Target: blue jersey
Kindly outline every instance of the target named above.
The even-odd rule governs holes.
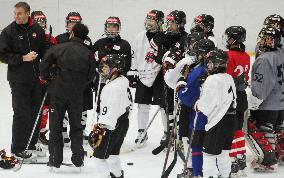
[[[196,101],[199,99],[200,95],[200,82],[199,80],[202,75],[207,73],[205,66],[201,65],[200,65],[196,67],[188,74],[186,83],[188,83],[183,87],[181,87],[178,93],[178,97],[181,101],[181,102],[187,106],[191,109],[189,116],[189,128],[193,130],[194,123],[194,119],[195,121],[196,119],[195,130],[205,130],[205,125],[207,122],[207,117],[202,113],[198,113],[197,117],[197,121],[196,118],[196,113],[193,108]]]

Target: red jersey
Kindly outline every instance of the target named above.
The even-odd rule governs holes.
[[[52,43],[54,45],[58,44],[56,39],[54,38],[56,37],[51,36],[50,39],[50,43]],[[46,40],[48,43],[49,41],[49,34],[45,34]]]
[[[243,52],[230,50],[226,53],[228,53],[228,59],[227,70],[226,72],[232,76],[234,78],[238,77],[239,76],[244,72],[246,73],[246,81],[250,80],[249,79],[250,61],[250,56],[245,52]]]

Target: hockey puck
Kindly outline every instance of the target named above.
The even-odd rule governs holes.
[[[134,165],[134,163],[132,162],[128,162],[127,165]]]

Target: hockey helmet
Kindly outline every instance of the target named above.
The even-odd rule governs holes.
[[[124,71],[125,67],[125,55],[117,54],[109,54],[101,58],[99,66],[99,72],[103,75],[109,77],[112,75],[112,69],[115,68],[116,68],[119,73],[122,73]],[[104,71],[104,67],[107,66],[108,66],[108,71]]]
[[[164,13],[162,11],[156,10],[151,10],[151,11],[147,13],[144,24],[144,26],[147,32],[148,31],[152,32],[163,31],[162,26],[164,22]]]
[[[106,19],[105,23],[105,27],[104,32],[105,30],[105,35],[109,38],[115,38],[119,35],[121,28],[121,22],[119,18],[118,17],[110,16],[110,17]]]
[[[166,33],[171,34],[175,34],[180,33],[181,29],[184,28],[184,27],[186,23],[186,15],[183,11],[175,10],[168,15],[166,17],[165,29]]]
[[[246,39],[246,31],[244,27],[240,26],[231,26],[227,28],[224,33],[222,37],[224,45],[227,47],[235,43],[243,43]]]
[[[194,45],[197,41],[199,41],[203,39],[207,39],[207,37],[205,33],[203,32],[195,32],[188,34],[187,39],[188,41],[188,45],[189,49],[187,50],[192,50]]]
[[[208,55],[206,56],[206,60],[207,68],[210,74],[223,73],[226,71],[227,65],[228,56],[227,52],[224,51],[220,49],[215,49],[211,51],[210,51]]]
[[[212,31],[214,27],[214,20],[213,16],[206,14],[201,14],[195,17],[193,22],[191,26],[191,30],[189,31],[194,32],[205,32],[206,34],[210,32],[212,32]]]
[[[47,19],[45,15],[42,11],[34,11],[31,13],[31,17],[33,21],[38,23],[44,30],[47,28]]]
[[[280,42],[281,42],[281,32],[277,29],[273,27],[269,26],[267,26],[262,29],[259,35],[257,43],[259,47],[259,50],[263,52],[268,51],[273,51],[282,46]]]

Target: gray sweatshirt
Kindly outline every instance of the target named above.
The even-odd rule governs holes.
[[[259,110],[284,110],[284,49],[278,49],[275,51],[269,52],[265,52],[259,55],[256,59],[252,67],[251,78],[252,79],[251,86],[252,94],[256,97],[260,99],[264,100],[260,106],[259,105]]]

